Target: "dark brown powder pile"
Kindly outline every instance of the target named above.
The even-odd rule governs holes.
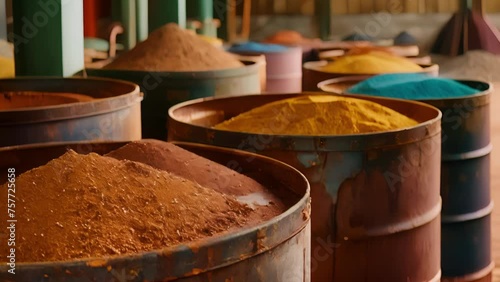
[[[106,155],[107,156],[123,160],[129,160],[144,163],[158,169],[167,171],[184,178],[189,179],[203,186],[224,194],[234,196],[254,206],[256,212],[251,214],[258,221],[267,220],[280,214],[286,210],[285,204],[273,193],[253,179],[212,161],[185,150],[171,143],[155,140],[142,140],[130,143]],[[252,200],[252,195],[254,200],[259,198],[261,205],[255,204]]]
[[[19,176],[16,181],[17,213],[16,262],[34,262],[64,260],[127,254],[153,250],[206,237],[240,227],[247,223],[251,209],[230,197],[203,187],[190,181],[140,163],[119,160],[94,154],[82,155],[70,151],[59,158],[51,161],[46,165],[27,172]],[[0,253],[8,254],[7,244],[1,244]],[[7,211],[6,201],[1,201],[0,209]],[[6,191],[6,183],[1,188]],[[6,260],[4,255],[0,261]]]
[[[131,50],[123,54],[103,68],[105,69],[151,71],[203,71],[236,68],[244,66],[234,56],[216,47],[194,34],[181,28],[172,22],[152,32],[146,40],[138,44]]]

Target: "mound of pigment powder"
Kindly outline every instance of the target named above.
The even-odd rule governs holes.
[[[338,135],[380,132],[415,126],[417,122],[391,109],[370,101],[358,99],[326,95],[309,95],[277,101],[251,110],[215,126],[216,129],[261,134],[300,135]]]
[[[473,95],[480,92],[480,91],[450,79],[432,77],[422,74],[386,74],[373,77],[361,82],[350,88],[345,92],[355,94],[364,94],[376,96],[410,99],[416,100],[449,98]]]
[[[121,55],[111,63],[104,67],[104,69],[127,70],[152,71],[204,71],[226,69],[242,67],[244,65],[232,55],[217,47],[196,35],[186,30],[182,29],[174,23],[171,23],[159,28],[151,33],[146,40],[138,44],[131,50]]]
[[[122,160],[129,160],[144,163],[158,169],[170,172],[181,177],[191,180],[203,186],[224,194],[234,196],[241,202],[244,202],[251,206],[258,206],[254,213],[260,220],[266,220],[278,215],[287,209],[281,200],[262,185],[253,179],[228,168],[183,149],[170,143],[157,140],[140,140],[128,144],[118,149],[107,154],[107,156]]]
[[[96,154],[82,155],[71,151],[43,166],[33,169],[22,174],[16,179],[16,196],[19,200],[16,206],[21,215],[17,219],[20,228],[16,230],[16,262],[32,262],[55,261],[128,254],[154,250],[206,237],[238,228],[248,223],[252,210],[246,205],[239,203],[235,198],[201,186],[191,181],[137,162],[117,160],[113,158],[100,156]],[[2,244],[0,252],[7,255],[9,246]],[[7,201],[1,201],[0,208],[7,211]],[[7,183],[0,187],[7,192]],[[1,261],[6,263],[6,257],[2,256]]]
[[[356,74],[372,74],[395,73],[421,72],[423,68],[409,60],[405,58],[378,51],[374,51],[369,53],[346,56],[340,58],[320,68],[321,71],[333,73]]]
[[[284,52],[288,50],[288,48],[284,46],[275,44],[266,44],[254,42],[246,42],[248,43],[235,44],[229,48],[228,52],[241,53],[245,52],[264,53],[273,53]]]

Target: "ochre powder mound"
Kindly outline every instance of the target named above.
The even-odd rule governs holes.
[[[214,46],[205,40],[186,30],[182,29],[173,23],[164,26],[152,32],[146,40],[138,44],[131,50],[121,55],[111,63],[104,67],[104,69],[125,70],[150,71],[203,71],[227,69],[242,67],[244,65],[232,55]]]
[[[154,250],[210,236],[233,229],[237,229],[248,223],[247,219],[252,210],[231,197],[201,186],[191,181],[137,162],[117,160],[113,158],[100,156],[96,154],[82,155],[70,151],[45,165],[22,174],[16,179],[18,220],[17,224],[20,228],[16,229],[16,262],[29,262],[55,261],[128,254]],[[1,244],[0,253],[8,254],[7,244]],[[0,203],[0,209],[7,211],[7,201]],[[7,258],[3,255],[0,261],[5,262]],[[1,188],[8,191],[5,183]]]
[[[366,100],[328,95],[311,95],[281,100],[258,107],[219,124],[214,127],[216,129],[261,134],[304,135],[343,135],[389,131],[416,126],[418,122],[385,106]]]
[[[143,140],[130,143],[106,155],[107,156],[119,159],[135,161],[144,163],[158,169],[167,171],[184,178],[189,179],[203,186],[224,194],[234,196],[241,201],[249,204],[256,209],[251,217],[256,216],[255,220],[268,220],[280,214],[286,210],[285,205],[282,200],[262,185],[253,179],[228,168],[220,164],[214,162],[183,149],[171,143],[155,140]]]

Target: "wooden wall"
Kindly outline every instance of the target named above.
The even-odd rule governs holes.
[[[384,11],[389,11],[395,13],[448,13],[457,11],[459,6],[460,0],[331,0],[332,12],[335,14],[357,14]],[[314,10],[314,0],[252,0],[252,14],[302,14],[311,15]],[[500,1],[496,0],[483,0],[485,11],[491,13],[500,13]],[[236,1],[242,2],[243,0]]]

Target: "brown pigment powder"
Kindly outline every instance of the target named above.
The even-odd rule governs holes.
[[[214,162],[183,149],[171,143],[155,140],[143,140],[130,143],[106,155],[117,159],[134,161],[146,164],[158,169],[170,172],[176,175],[193,181],[203,186],[224,194],[237,197],[238,200],[247,203],[255,209],[248,220],[260,222],[273,218],[286,210],[285,205],[281,199],[272,193],[262,185],[253,179],[228,168],[220,164]]]
[[[241,67],[244,65],[232,55],[214,46],[208,42],[186,30],[182,29],[173,23],[164,26],[152,32],[146,40],[138,44],[131,50],[121,55],[103,69],[150,71],[202,71],[228,69]]]
[[[39,107],[52,106],[72,103],[85,102],[93,100],[93,98],[87,95],[70,93],[47,92],[29,91],[9,91],[7,92],[0,92],[0,110],[7,110],[25,108]]]
[[[250,208],[239,203],[231,197],[201,186],[193,182],[143,164],[130,161],[122,161],[92,153],[88,155],[81,155],[69,150],[69,152],[41,167],[33,169],[19,176],[16,180],[17,216],[16,243],[16,262],[34,262],[67,260],[92,257],[102,257],[135,253],[157,249],[206,237],[240,227],[248,223],[248,216],[252,212]],[[8,253],[8,244],[1,244],[0,251],[3,255]],[[7,201],[1,201],[0,209],[7,211]],[[3,184],[1,188],[7,192],[7,185]],[[7,261],[4,255],[0,261]]]

